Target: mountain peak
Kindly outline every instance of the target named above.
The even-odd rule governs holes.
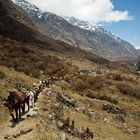
[[[89,31],[94,31],[98,29],[99,27],[98,26],[94,26],[89,23],[88,21],[80,20],[72,16],[73,17],[64,17],[65,21],[66,20],[71,24],[75,26],[77,26],[81,28],[82,29],[91,30]]]
[[[110,32],[99,26],[93,25],[90,22],[78,19],[72,16],[73,17],[62,17],[50,12],[41,10],[36,6],[24,0],[14,0],[14,3],[22,8],[34,22],[41,32],[44,34],[54,38],[54,39],[63,41],[76,47],[79,47],[85,50],[92,51],[90,52],[96,53],[96,54],[109,59],[111,58],[115,59],[121,57],[134,57],[138,54],[136,50],[132,45],[116,36]]]

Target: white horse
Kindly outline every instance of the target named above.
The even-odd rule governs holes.
[[[35,106],[34,97],[35,99],[33,91],[31,91],[28,93],[29,97],[29,101],[30,99],[29,103],[34,109]]]

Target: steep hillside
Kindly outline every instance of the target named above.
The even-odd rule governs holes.
[[[20,8],[14,5],[8,0],[0,0],[0,140],[94,140],[92,139],[101,140],[139,140],[140,136],[140,109],[139,111],[140,103],[140,75],[133,73],[127,68],[118,63],[112,63],[92,53],[82,50],[78,47],[74,47],[61,41],[57,41],[47,36],[42,35],[35,25]],[[13,121],[10,115],[11,112],[4,106],[4,99],[6,99],[8,95],[8,89],[14,89],[24,88],[29,91],[33,91],[33,88],[40,83],[42,79],[48,80],[53,76],[53,83],[43,87],[39,91],[38,101],[35,103],[35,107],[30,106],[31,110],[27,112],[27,105],[25,114],[22,113],[21,119],[16,122]],[[72,26],[65,21],[65,22],[73,28]],[[77,27],[78,30],[81,30]]]
[[[17,41],[6,38],[3,38],[1,35],[0,37],[0,65],[6,66],[10,68],[14,69],[17,71],[23,72],[28,75],[39,78],[42,74],[47,76],[48,75],[62,75],[73,69],[77,69],[73,67],[72,67],[66,63],[63,62],[60,56],[60,58],[59,59],[59,55],[56,55],[52,52],[48,51],[44,49],[38,48],[37,46],[33,46],[29,44],[18,42]]]
[[[125,41],[108,32],[102,28],[90,25],[89,23],[85,21],[81,21],[73,17],[66,17],[65,19],[55,14],[50,13],[45,11],[41,11],[39,8],[24,0],[15,0],[14,2],[25,10],[29,17],[35,22],[37,27],[40,31],[46,35],[46,34],[58,40],[61,40],[66,42],[77,47],[90,51],[99,55],[105,58],[115,60],[121,57],[135,57],[138,55],[136,50],[132,45]]]
[[[35,34],[35,32],[34,30],[29,28],[28,26],[33,27],[34,27],[32,22],[27,17],[22,10],[13,4],[10,0],[4,1],[5,0],[0,0],[0,34],[4,36],[13,38],[24,41],[27,41],[27,39],[32,40],[34,39],[33,34]]]
[[[94,61],[98,63],[108,63],[108,61],[91,53],[89,53],[86,51],[81,50],[80,48],[76,48],[61,41],[57,41],[47,36],[42,35],[35,26],[33,22],[26,17],[24,13],[20,8],[16,6],[9,0],[8,1],[0,0],[0,5],[1,9],[0,14],[0,34],[5,37],[8,38],[14,39],[22,42],[25,43],[25,42],[33,45],[34,46],[41,48],[46,48],[44,49],[48,50],[64,54],[71,56],[89,59],[89,60]],[[11,14],[13,13],[16,13],[16,17],[20,17],[19,18],[15,18],[15,14]],[[21,20],[23,19],[27,19],[25,21]],[[29,22],[24,22],[27,20]]]

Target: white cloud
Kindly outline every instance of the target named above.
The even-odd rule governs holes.
[[[121,11],[115,10],[114,6],[111,0],[26,0],[28,1],[35,4],[43,10],[46,10],[57,14],[63,16],[74,16],[77,18],[91,21],[95,23],[104,22],[109,22],[107,23],[113,22],[117,22],[123,20],[131,20],[132,18],[129,14],[127,10],[125,11]]]

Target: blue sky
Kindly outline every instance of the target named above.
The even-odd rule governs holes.
[[[129,12],[129,16],[130,15],[134,18],[131,20],[125,21],[113,22],[110,24],[104,24],[104,28],[111,31],[113,33],[114,33],[123,39],[129,42],[136,47],[139,47],[140,49],[140,0],[113,0],[113,4],[115,8],[115,9],[123,11],[126,10]]]

